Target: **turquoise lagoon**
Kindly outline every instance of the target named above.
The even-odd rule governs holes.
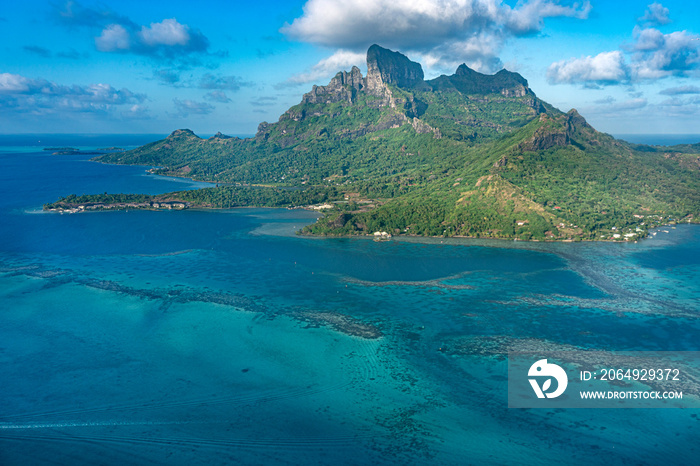
[[[195,187],[201,183],[150,176],[143,167],[108,166],[89,162],[86,155],[56,156],[40,146],[67,145],[89,148],[141,144],[156,137],[65,137],[52,143],[50,136],[0,139],[0,412],[0,464],[498,464],[696,464],[700,453],[700,409],[523,410],[507,408],[507,350],[513,348],[682,351],[700,351],[700,226],[663,227],[653,238],[634,244],[553,244],[466,240],[397,240],[379,243],[360,238],[326,239],[296,237],[293,232],[314,219],[314,214],[300,210],[261,209],[155,212],[144,211],[61,214],[41,213],[41,205],[66,193],[119,192],[155,193]]]

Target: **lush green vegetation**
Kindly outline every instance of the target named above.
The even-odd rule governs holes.
[[[122,194],[70,195],[62,198],[55,202],[43,205],[45,210],[60,209],[71,209],[81,206],[102,204],[106,207],[112,207],[122,204],[126,207],[130,204],[177,203],[186,203],[188,207],[202,207],[229,208],[245,206],[270,207],[288,207],[305,206],[340,200],[344,196],[335,187],[311,187],[304,189],[257,187],[242,187],[224,186],[220,187],[176,192],[159,195],[129,194]],[[141,208],[150,208],[150,205],[142,205]]]
[[[360,90],[338,81],[307,96],[272,124],[262,123],[255,138],[243,139],[217,136],[204,140],[187,130],[179,130],[162,140],[131,151],[107,154],[96,159],[103,162],[151,165],[157,173],[235,185],[149,197],[121,195],[77,196],[60,199],[61,204],[182,201],[194,206],[218,207],[255,206],[294,206],[333,202],[335,207],[316,224],[303,229],[309,234],[365,234],[380,230],[398,234],[536,239],[609,239],[614,236],[631,239],[643,236],[651,226],[672,221],[696,221],[700,215],[700,144],[669,147],[654,147],[630,144],[594,130],[575,110],[565,114],[537,98],[520,75],[504,71],[488,77],[461,65],[456,74],[418,83],[396,68],[406,60],[393,58],[386,69],[398,73],[394,83],[409,79],[411,85],[386,84],[378,90]],[[414,64],[409,66],[410,76],[417,76]]]

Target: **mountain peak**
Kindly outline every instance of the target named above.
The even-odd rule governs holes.
[[[221,140],[226,139],[230,139],[233,137],[224,134],[219,131],[214,135],[209,138],[209,140],[214,140],[219,139]]]
[[[192,130],[188,129],[179,129],[174,131],[167,137],[169,138],[184,137],[192,137],[192,136],[196,137],[196,136]]]
[[[568,131],[573,134],[575,132],[583,130],[594,131],[593,127],[590,126],[582,115],[575,109],[571,109],[566,115],[567,132]]]
[[[444,75],[426,82],[435,91],[452,89],[464,94],[484,94],[499,93],[507,97],[522,97],[531,92],[529,89],[527,80],[523,78],[520,74],[503,69],[492,75],[483,74],[470,68],[465,64],[461,64],[457,69],[453,75],[449,76]]]
[[[412,61],[399,52],[395,52],[384,48],[374,43],[367,51],[367,87],[371,90],[381,88],[383,84],[393,84],[399,87],[409,88],[423,82],[424,74],[420,64]]]
[[[470,68],[465,64],[460,64],[455,73],[455,75],[460,76],[468,76],[477,73],[476,71]]]

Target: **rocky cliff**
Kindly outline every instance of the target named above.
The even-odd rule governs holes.
[[[327,86],[318,86],[314,85],[311,91],[303,96],[302,103],[331,103],[345,101],[353,103],[358,92],[365,88],[366,83],[359,68],[353,66],[350,72],[341,71],[333,78]]]
[[[330,104],[340,102],[355,103],[362,93],[379,99],[363,102],[372,108],[389,107],[400,110],[407,119],[420,118],[426,111],[428,104],[414,97],[415,92],[424,92],[435,93],[455,91],[466,96],[500,95],[505,98],[526,98],[523,102],[534,111],[533,115],[546,111],[529,87],[527,81],[519,74],[503,70],[493,75],[482,74],[463,64],[458,67],[455,74],[425,81],[421,65],[410,60],[403,54],[383,48],[375,44],[367,50],[367,76],[363,77],[359,68],[354,65],[349,72],[341,71],[325,86],[313,86],[312,90],[303,96],[301,104]],[[280,118],[300,121],[308,115],[303,109],[292,108]],[[395,97],[391,90],[392,85],[410,92],[404,97]],[[411,122],[418,132],[426,132],[426,124]],[[267,123],[258,129],[266,130]]]
[[[465,63],[459,66],[454,74],[450,76],[443,75],[427,82],[427,83],[433,91],[439,91],[454,90],[466,95],[471,95],[478,94],[482,95],[491,94],[501,94],[506,97],[523,97],[529,94],[533,94],[528,87],[528,82],[521,76],[517,73],[510,72],[504,69],[493,75],[488,75],[480,73],[470,68]]]
[[[368,49],[367,56],[367,62],[368,72],[366,80],[367,89],[371,92],[380,91],[384,88],[386,84],[393,84],[399,87],[410,88],[423,83],[424,75],[421,65],[408,59],[405,55],[381,47],[375,44]]]
[[[354,65],[350,72],[341,71],[325,86],[313,86],[311,91],[303,96],[302,103],[332,103],[344,101],[351,103],[355,101],[358,93],[362,91],[382,99],[382,105],[392,105],[392,95],[387,85],[393,85],[404,88],[424,85],[424,75],[421,65],[408,59],[405,55],[381,47],[373,44],[367,51],[367,76],[363,78],[361,71]]]

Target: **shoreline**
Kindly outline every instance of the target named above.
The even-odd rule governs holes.
[[[651,230],[682,224],[700,224],[700,221],[690,221],[693,219],[673,219],[669,218],[670,222],[657,225],[653,224],[643,230],[630,231],[627,236],[623,236],[623,230],[612,230],[601,235],[595,232],[603,238],[562,238],[520,239],[516,237],[504,238],[464,236],[426,236],[398,234],[393,234],[388,238],[382,238],[382,243],[393,240],[409,242],[424,242],[434,244],[448,242],[455,244],[467,241],[500,241],[510,243],[600,243],[636,243],[642,240],[651,238],[658,233]],[[142,202],[96,203],[70,204],[65,207],[61,207],[48,209],[44,208],[44,212],[65,213],[78,213],[88,211],[108,211],[149,210],[153,211],[172,210],[224,210],[253,208],[297,210],[303,210],[321,213],[317,206],[313,205],[293,206],[258,206],[252,205],[224,207],[218,207],[210,205],[200,205],[174,198],[161,201],[153,200]],[[169,174],[154,173],[153,170],[164,167],[135,164],[119,164],[103,162],[92,158],[87,161],[108,165],[123,165],[135,167],[147,167],[145,171],[149,176],[179,180],[183,182],[202,183],[212,187],[229,186],[251,189],[257,187],[274,187],[263,185],[243,185],[232,183],[199,180],[192,177]],[[314,238],[363,238],[377,240],[373,233],[359,234],[323,234],[301,233],[301,229],[295,232],[295,236]],[[281,188],[295,188],[287,185]],[[639,235],[644,232],[644,236]]]
[[[600,243],[633,244],[642,240],[651,239],[665,228],[675,229],[677,225],[698,225],[700,222],[686,221],[655,225],[650,228],[645,236],[638,236],[633,239],[622,237],[618,239],[605,238],[597,239],[541,239],[527,240],[515,238],[497,238],[466,236],[428,236],[396,234],[379,242],[389,242],[393,240],[414,243],[437,244],[448,242],[455,244],[478,241],[531,244],[536,243]],[[218,207],[193,204],[189,202],[176,200],[154,201],[136,203],[92,204],[88,203],[48,209],[43,209],[43,212],[51,213],[68,214],[90,212],[141,210],[154,211],[188,210],[203,211],[221,211],[239,209],[277,209],[289,211],[298,210],[319,213],[319,211],[312,206],[279,207],[265,206],[246,206]],[[301,229],[296,231],[295,236],[320,239],[343,238],[348,239],[353,238],[364,239],[376,241],[376,237],[373,233],[363,234],[322,235],[309,233],[301,233]],[[300,228],[314,224],[310,223]]]

